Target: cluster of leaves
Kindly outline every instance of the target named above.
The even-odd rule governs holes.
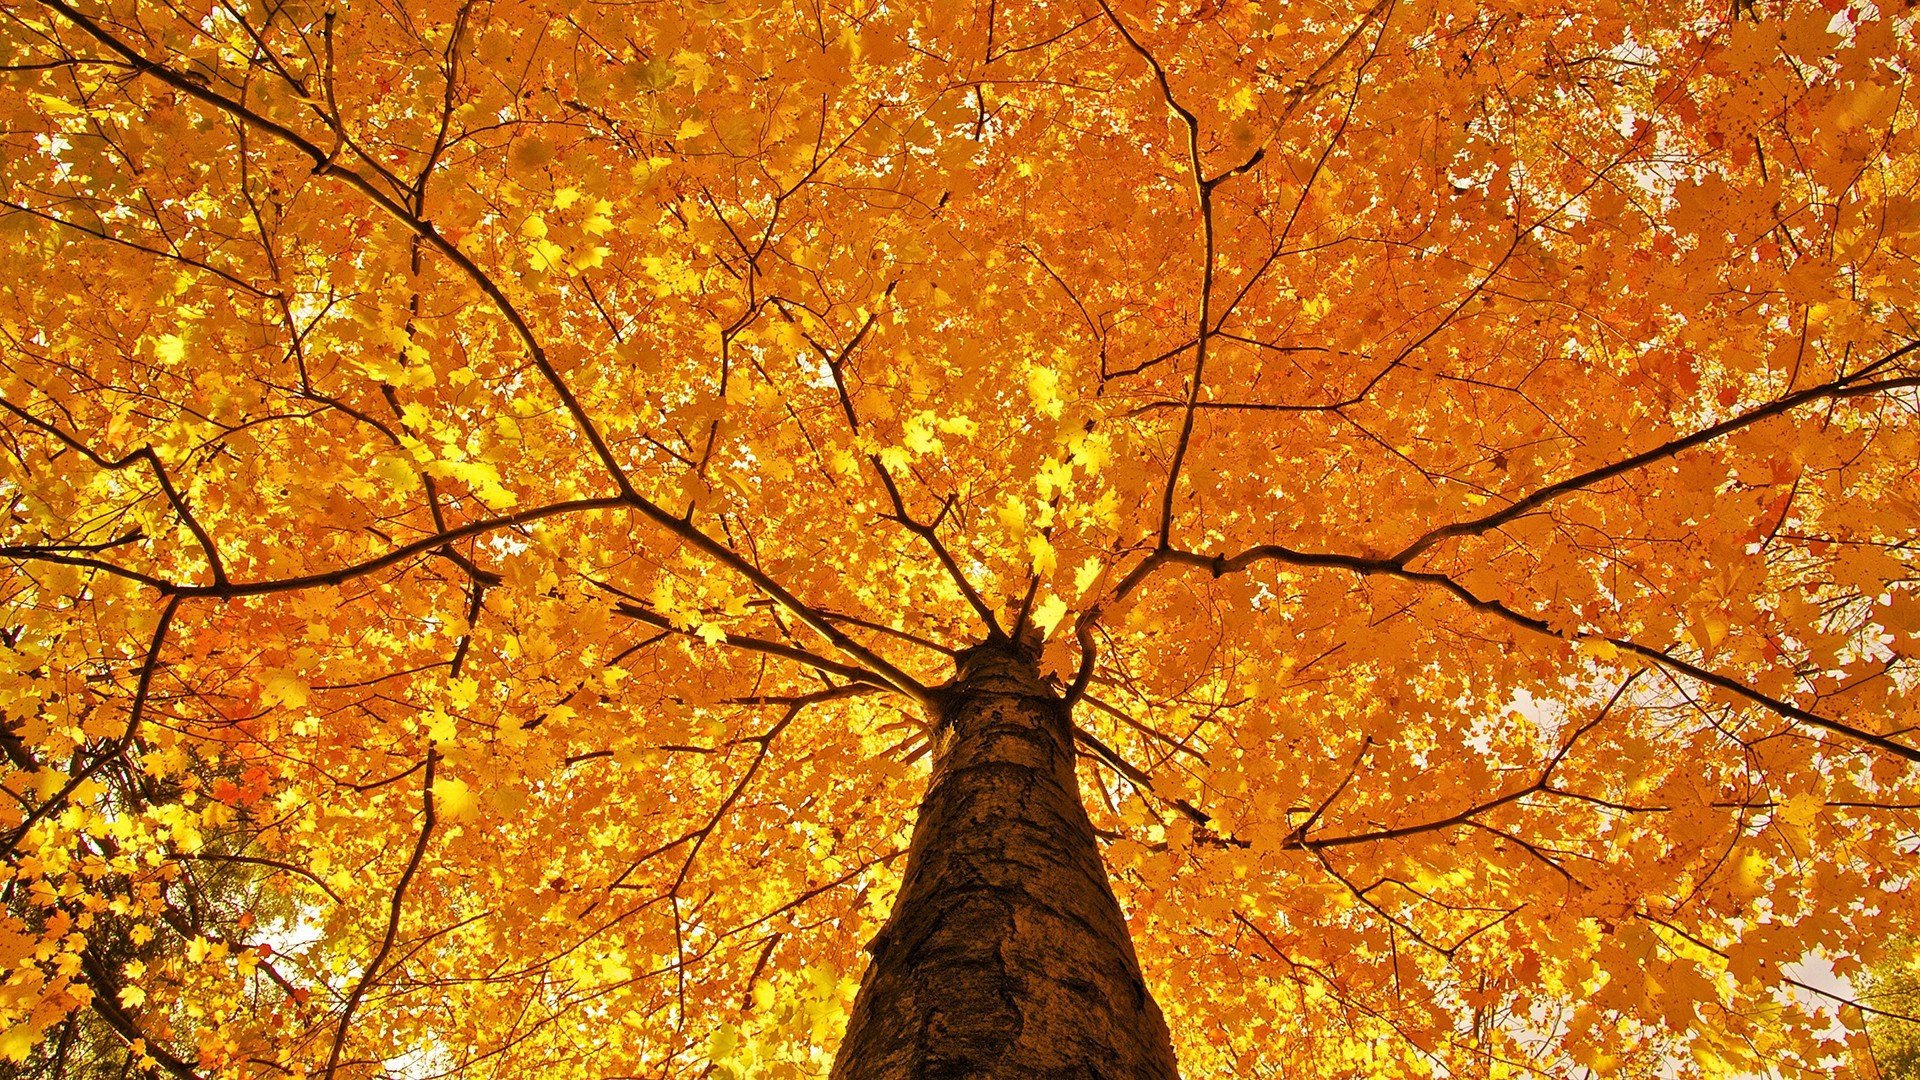
[[[1087,794],[1147,973],[1192,1076],[1850,1074],[1874,1068],[1860,1004],[1794,966],[1817,955],[1850,979],[1916,920],[1920,497],[1920,148],[1913,17],[1873,3],[1573,2],[1126,0],[897,4],[0,0],[0,247],[17,273],[0,299],[0,597],[5,613],[0,1055],[53,1071],[80,1057],[178,1076],[805,1075],[825,1068],[864,943],[887,914],[925,771],[928,702],[959,647],[1036,630],[1081,732]]]

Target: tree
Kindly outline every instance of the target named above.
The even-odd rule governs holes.
[[[1920,1002],[1920,980],[1914,972],[1914,942],[1910,937],[1890,942],[1882,962],[1867,972],[1864,982],[1867,989],[1861,996],[1871,1003],[1866,1014],[1874,1063],[1881,1075],[1891,1080],[1903,1080],[1920,1074],[1920,1020],[1914,1016],[1916,1004]]]
[[[1804,965],[1861,976],[1914,921],[1920,413],[1913,17],[1863,0],[1802,4],[1118,3],[874,4],[7,0],[0,8],[0,402],[6,473],[0,1056],[57,1073],[76,1039],[101,1072],[179,1076],[798,1076],[1003,1075],[1234,1076],[1872,1074],[1864,1003]]]

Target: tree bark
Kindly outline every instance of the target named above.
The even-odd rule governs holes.
[[[1111,889],[1078,788],[1068,707],[1041,681],[1034,659],[1009,647],[982,646],[961,655],[957,679],[942,691],[934,766],[915,827],[901,890],[887,924],[868,947],[871,955],[831,1077],[835,1080],[936,1080],[942,1078],[1099,1078],[1103,1080],[1177,1080],[1178,1072],[1166,1024],[1143,982],[1126,924]]]

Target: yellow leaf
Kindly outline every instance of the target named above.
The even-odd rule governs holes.
[[[442,710],[436,710],[429,714],[426,729],[427,736],[437,744],[450,744],[457,739],[457,722],[455,718]]]
[[[1046,537],[1036,535],[1029,538],[1027,545],[1032,561],[1034,572],[1042,577],[1049,577],[1054,571],[1057,564],[1057,554]]]
[[[1038,411],[1051,418],[1058,418],[1065,408],[1060,389],[1060,372],[1044,366],[1031,365],[1027,373],[1027,388],[1031,400]]]
[[[905,426],[903,434],[903,445],[914,454],[927,454],[940,449],[940,441],[934,436],[936,418],[929,412],[922,412],[909,420]]]
[[[535,270],[541,272],[550,272],[563,266],[566,253],[565,248],[555,242],[541,238],[533,241],[526,246],[529,265]]]
[[[82,113],[82,109],[66,99],[61,97],[36,92],[30,95],[36,100],[51,114],[63,116],[78,115]]]
[[[4,1034],[0,1034],[0,1056],[7,1060],[17,1062],[25,1060],[38,1041],[28,1022],[22,1022],[8,1029]]]
[[[1081,564],[1075,573],[1074,584],[1076,595],[1083,597],[1099,578],[1102,568],[1101,560],[1089,555]]]
[[[310,696],[308,684],[298,675],[288,671],[281,670],[268,673],[263,679],[261,699],[264,704],[298,708],[307,704]]]
[[[455,709],[464,710],[473,707],[479,695],[479,681],[470,677],[463,676],[449,681],[449,700]]]
[[[1577,651],[1582,655],[1603,661],[1612,661],[1618,658],[1620,650],[1612,642],[1602,638],[1591,637],[1580,640]]]
[[[1794,795],[1779,808],[1778,813],[1782,819],[1796,826],[1804,827],[1810,824],[1825,808],[1825,802],[1820,796],[1807,792],[1802,792]]]
[[[1050,636],[1068,610],[1066,603],[1058,596],[1050,595],[1033,610],[1032,618],[1034,623],[1042,628],[1045,633]]]
[[[436,779],[432,787],[436,812],[452,819],[464,819],[472,814],[476,802],[469,784],[459,779],[442,777]]]
[[[1723,612],[1712,611],[1703,614],[1695,619],[1690,628],[1690,634],[1696,646],[1704,652],[1712,652],[1725,638],[1729,628],[1729,620]]]
[[[181,362],[185,355],[185,343],[183,338],[174,334],[166,334],[154,339],[154,354],[157,361],[164,365],[174,365]]]

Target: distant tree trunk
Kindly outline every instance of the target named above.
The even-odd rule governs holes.
[[[901,891],[887,924],[869,947],[871,956],[832,1075],[835,1080],[935,1080],[939,1078],[1101,1078],[1105,1080],[1176,1080],[1178,1074],[1166,1024],[1148,992],[1079,795],[1068,708],[1040,679],[1035,661],[1009,648],[984,646],[961,655],[957,679],[945,689],[933,771],[916,823]]]

